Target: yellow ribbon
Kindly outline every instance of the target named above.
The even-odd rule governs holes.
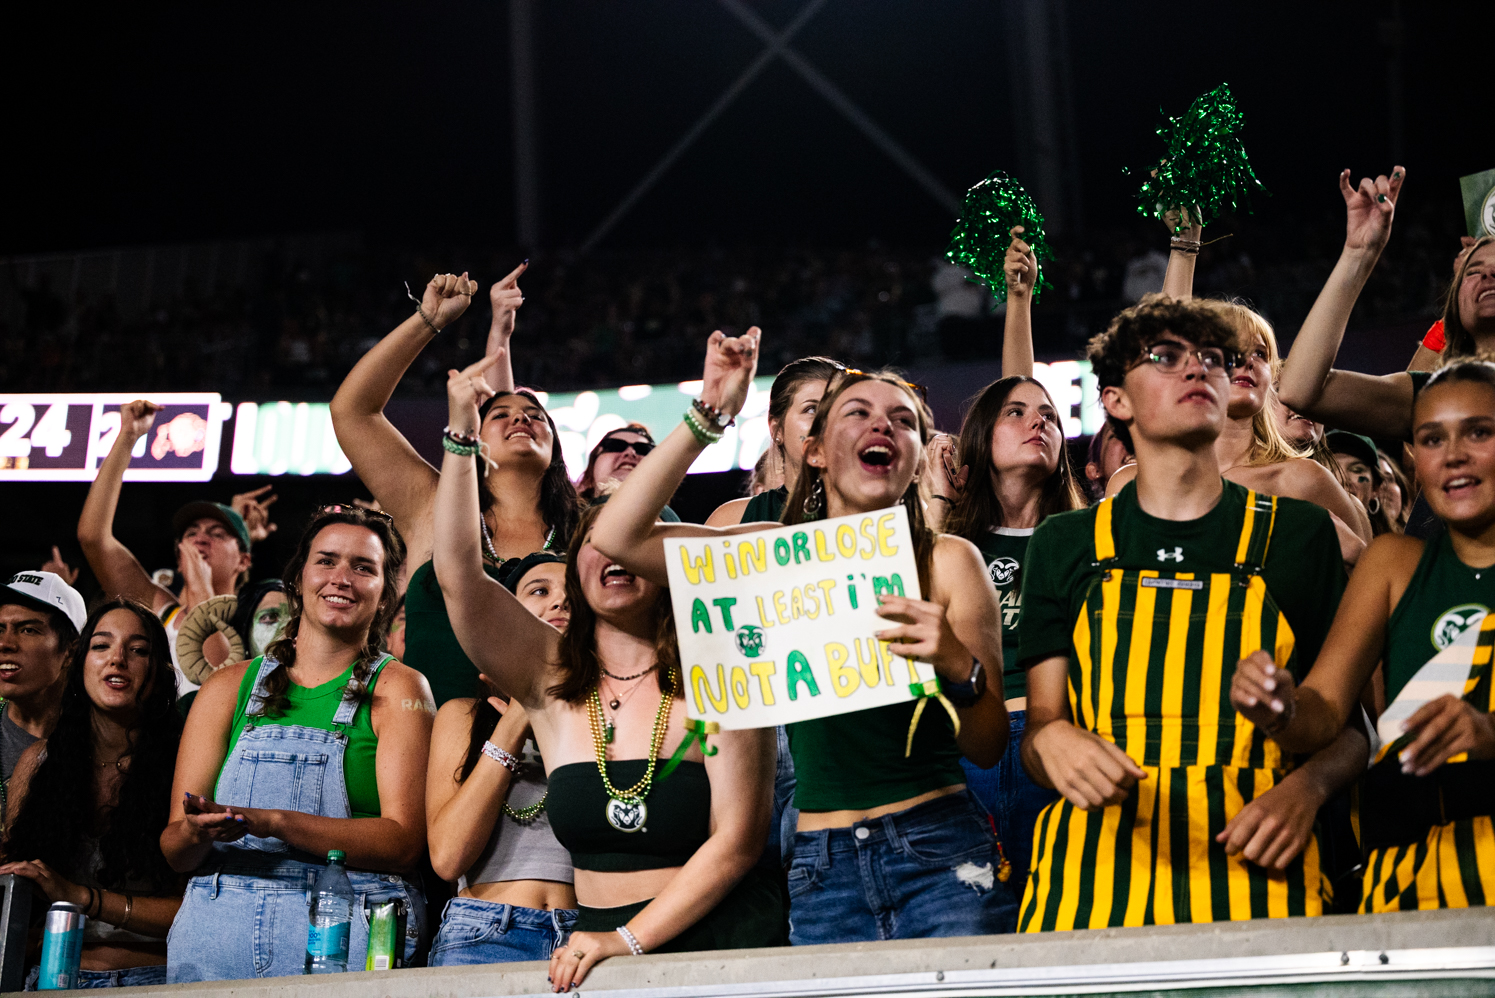
[[[905,758],[910,757],[915,733],[925,708],[930,699],[936,699],[944,707],[952,722],[955,737],[960,734],[960,722],[955,708],[941,691],[939,680],[935,678],[923,682],[911,683],[908,688],[912,694],[919,698],[909,727],[906,744]]]

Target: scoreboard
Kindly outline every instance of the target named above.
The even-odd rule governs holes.
[[[0,481],[92,481],[120,432],[120,406],[142,396],[138,393],[79,393],[71,394],[0,394]],[[137,442],[124,478],[128,481],[207,481],[217,472],[223,424],[232,414],[232,407],[216,393],[151,393],[146,397],[162,406],[149,433]]]

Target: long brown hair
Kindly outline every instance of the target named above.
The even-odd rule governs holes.
[[[498,400],[510,396],[517,395],[531,402],[541,410],[552,434],[552,451],[549,464],[541,479],[540,488],[539,512],[547,527],[554,531],[552,546],[568,543],[574,530],[583,504],[571,480],[566,466],[559,432],[552,418],[533,390],[520,387],[511,392],[499,392],[480,406],[479,427],[483,425],[487,413]],[[480,511],[485,512],[496,504],[497,499],[490,487],[481,455],[474,455],[473,460],[478,462],[478,483]]]
[[[367,681],[374,665],[380,659],[389,627],[397,612],[400,600],[399,581],[406,548],[389,518],[352,506],[341,506],[334,511],[320,512],[308,523],[283,574],[289,614],[282,637],[266,648],[265,657],[277,661],[281,665],[265,681],[266,695],[258,716],[275,717],[282,715],[288,707],[289,671],[296,661],[296,640],[304,609],[304,595],[300,590],[301,579],[315,539],[323,529],[336,524],[348,524],[368,529],[379,538],[383,551],[383,586],[374,618],[359,650],[352,676],[344,692],[344,699],[361,700],[367,693]]]
[[[1004,513],[991,481],[993,431],[1010,394],[1021,384],[1038,385],[1053,406],[1052,398],[1042,384],[1030,376],[1008,376],[990,384],[976,396],[963,421],[957,448],[957,465],[970,467],[970,480],[956,498],[943,530],[976,543],[993,528],[1005,525]],[[1086,505],[1074,478],[1067,449],[1061,439],[1057,468],[1043,481],[1039,503],[1039,521],[1053,514],[1082,508]]]
[[[1479,352],[1472,333],[1463,326],[1459,313],[1458,294],[1474,255],[1481,250],[1495,242],[1495,236],[1484,236],[1477,240],[1465,254],[1457,273],[1445,296],[1442,319],[1444,329],[1445,345],[1441,355],[1445,362],[1464,357],[1472,357]]]
[[[564,672],[562,679],[546,691],[548,695],[569,703],[583,703],[600,681],[602,666],[596,647],[596,628],[598,617],[587,601],[581,582],[578,568],[580,551],[602,507],[594,506],[583,512],[568,549],[565,585],[571,613],[570,621],[559,642],[557,666]],[[654,635],[656,678],[662,692],[670,682],[677,698],[683,693],[679,675],[680,659],[669,589],[661,588],[650,611]]]
[[[879,371],[867,372],[848,369],[841,372],[830,385],[818,408],[807,439],[807,454],[809,440],[823,439],[830,413],[841,396],[852,385],[868,381],[878,381],[893,385],[910,396],[916,413],[921,444],[920,463],[931,436],[931,417],[927,407],[900,373],[889,367]],[[794,490],[788,496],[782,519],[786,526],[825,518],[821,470],[802,461]],[[926,523],[919,491],[919,477],[917,471],[899,501],[906,508],[913,538],[922,594],[929,594],[930,569],[936,534]],[[805,501],[817,490],[821,490],[822,497],[819,511],[812,517],[805,513]]]

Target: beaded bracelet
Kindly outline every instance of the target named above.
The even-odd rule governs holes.
[[[473,445],[479,443],[479,435],[475,432],[465,432],[453,429],[449,426],[445,426],[443,430],[444,434],[449,437],[455,442],[464,445]]]
[[[721,440],[723,433],[707,426],[693,408],[685,411],[684,420],[698,441],[704,446],[709,446]]]
[[[616,930],[628,947],[631,954],[636,956],[643,955],[644,951],[641,945],[633,934],[626,926],[619,926]]]
[[[735,424],[735,418],[729,416],[722,410],[705,402],[702,398],[698,397],[692,400],[692,408],[710,425],[720,430]]]
[[[495,745],[490,741],[485,741],[481,749],[482,754],[503,766],[517,776],[521,762],[517,756]]]

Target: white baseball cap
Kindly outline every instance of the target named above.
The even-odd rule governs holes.
[[[0,604],[14,602],[37,607],[64,614],[80,634],[88,616],[84,600],[76,590],[59,576],[53,573],[38,570],[21,572],[12,577],[6,585],[0,587]]]

